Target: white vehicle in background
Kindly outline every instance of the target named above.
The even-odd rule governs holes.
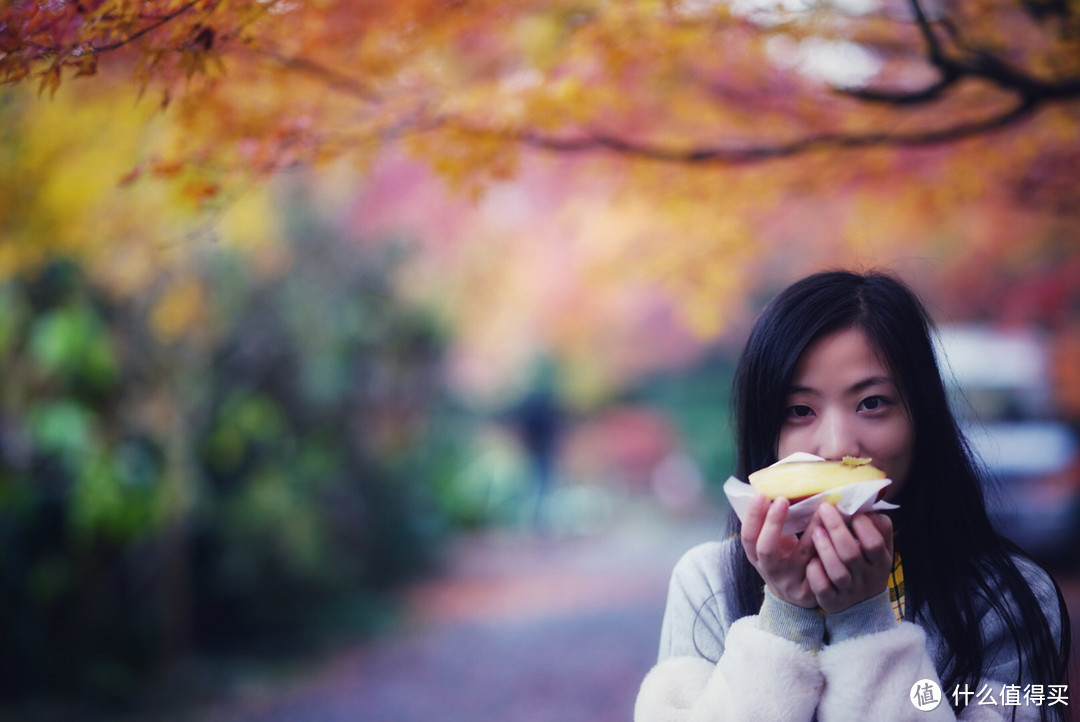
[[[992,522],[1003,533],[1040,560],[1052,564],[1074,565],[1080,561],[1080,444],[1074,429],[1053,416],[1046,343],[1036,331],[1003,331],[977,326],[945,326],[940,329],[938,350],[945,379],[949,383],[954,410],[973,447],[994,481],[986,497]]]

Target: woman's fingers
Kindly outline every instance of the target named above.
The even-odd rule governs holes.
[[[864,559],[872,566],[887,565],[891,569],[893,559],[892,546],[892,528],[891,521],[884,514],[861,514],[855,516],[852,521],[852,532],[856,537]]]
[[[814,557],[807,565],[805,574],[807,583],[819,606],[824,607],[821,602],[825,599],[829,598],[836,593],[819,557]]]
[[[807,581],[821,607],[829,612],[838,611],[872,596],[885,588],[892,565],[892,529],[890,520],[879,514],[856,514],[851,520],[851,529],[842,515],[830,505],[823,505],[819,511],[821,526],[812,531],[816,557],[807,568]]]
[[[822,526],[818,516],[815,514],[808,525],[799,536],[793,555],[802,560],[804,564],[816,555],[816,551],[815,544],[813,540],[814,531]]]
[[[800,539],[795,534],[783,534],[783,527],[787,517],[789,502],[785,498],[770,502],[762,496],[752,502],[750,511],[743,523],[742,538],[744,549],[748,559],[762,577],[771,591],[782,600],[802,606],[816,606],[816,602],[805,581],[805,567],[815,550],[808,538]]]
[[[862,557],[859,541],[851,534],[843,517],[831,504],[823,504],[818,511],[822,524],[821,528],[813,530],[813,539],[816,551],[824,570],[835,587],[842,591],[850,587],[852,580],[851,565]]]
[[[817,555],[817,559],[826,575],[831,586],[835,587],[837,591],[843,591],[851,587],[852,581],[852,575],[847,563],[840,556],[836,549],[829,533],[824,528],[813,531],[813,541]]]
[[[756,548],[766,514],[769,509],[769,503],[766,497],[762,495],[753,498],[747,516],[742,525],[741,534],[743,546],[751,563],[756,566],[758,558]]]
[[[884,589],[892,566],[892,522],[882,513],[857,514],[848,521],[832,504],[822,504],[801,537],[782,533],[790,504],[785,498],[770,502],[764,497],[758,497],[752,503],[742,528],[742,541],[748,559],[761,575],[770,589],[782,599],[803,606],[818,606],[829,612],[838,611],[870,597]]]
[[[787,499],[781,498],[776,500],[770,505],[766,514],[758,537],[756,550],[759,558],[767,563],[775,563],[781,552],[781,534],[783,525],[786,519],[789,503]]]

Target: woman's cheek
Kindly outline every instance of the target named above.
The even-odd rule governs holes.
[[[805,434],[800,434],[801,429],[797,427],[784,427],[781,430],[777,446],[777,459],[782,459],[789,455],[798,451],[810,451],[804,438]]]

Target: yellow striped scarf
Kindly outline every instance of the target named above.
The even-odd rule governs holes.
[[[895,553],[893,566],[889,580],[889,592],[890,600],[895,615],[898,621],[902,621],[905,617],[906,606],[905,601],[905,595],[904,578],[901,560],[899,553]]]

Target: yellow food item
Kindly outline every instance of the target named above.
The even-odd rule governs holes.
[[[750,484],[770,499],[785,497],[793,503],[813,495],[851,483],[881,479],[885,479],[885,473],[870,463],[871,459],[844,457],[843,461],[798,461],[775,464],[750,474],[748,479]]]

